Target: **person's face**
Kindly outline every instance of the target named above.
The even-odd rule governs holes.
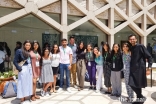
[[[133,36],[129,38],[129,42],[133,45],[135,45],[137,41],[136,37],[134,36]]]
[[[47,50],[49,49],[45,50],[44,55],[47,56],[49,55],[49,50]]]
[[[54,45],[54,50],[57,51],[58,50],[58,46],[56,45]]]
[[[95,47],[93,51],[94,51],[94,54],[97,54],[98,52],[98,51]]]
[[[34,50],[37,50],[39,46],[37,43],[34,43]]]
[[[91,50],[92,46],[91,48],[91,45],[88,45],[87,48],[89,50]]]
[[[81,49],[85,46],[84,45],[82,42],[80,45],[80,49]]]
[[[126,52],[129,50],[128,46],[127,45],[123,45],[123,51]]]
[[[62,45],[65,46],[67,45],[67,41],[62,41]]]
[[[31,46],[31,44],[30,43],[26,43],[24,46],[27,51],[30,50]]]
[[[73,38],[70,39],[70,44],[74,45],[73,44],[75,43],[75,39]]]
[[[103,47],[105,51],[108,51],[108,49],[107,45],[104,45]]]
[[[117,44],[116,45],[115,44],[113,48],[115,52],[117,52],[119,48]]]

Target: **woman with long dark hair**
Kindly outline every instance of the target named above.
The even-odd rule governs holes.
[[[60,50],[58,45],[56,44],[54,44],[51,51],[52,63],[51,63],[53,74],[52,78],[53,77],[54,77],[54,81],[51,86],[51,91],[49,92],[53,92],[56,93],[55,89],[56,87],[56,80],[58,72],[59,67],[60,55]]]
[[[102,66],[104,66],[103,70],[104,74],[104,84],[107,88],[107,92],[106,90],[105,94],[111,94],[112,91],[111,86],[111,58],[110,47],[108,43],[107,42],[103,44],[102,53],[102,54],[104,61],[104,65]]]
[[[53,73],[51,65],[51,62],[52,58],[50,56],[50,49],[47,47],[43,49],[41,61],[42,68],[41,69],[41,81],[43,84],[43,90],[41,90],[41,94],[42,98],[44,96],[49,96],[49,92],[47,91],[48,87],[50,87],[53,81],[54,81],[53,77]]]
[[[94,51],[93,49],[94,53],[94,55],[96,64],[97,74],[98,79],[97,80],[96,87],[96,91],[97,93],[100,92],[100,88],[102,87],[102,83],[103,69],[103,58],[98,47],[94,47]]]
[[[134,94],[132,88],[128,85],[130,72],[130,66],[131,56],[130,47],[128,43],[124,43],[122,46],[123,54],[122,53],[123,65],[124,65],[123,69],[125,82],[127,93],[129,97],[128,96],[128,100],[131,100],[134,96]]]
[[[23,47],[22,49],[18,49],[16,52],[14,60],[14,62],[13,62],[16,67],[17,70],[19,71],[18,76],[17,92],[17,98],[20,98],[21,99],[21,103],[24,103],[26,97],[31,95],[33,94],[32,87],[33,86],[32,83],[32,71],[31,60],[29,52],[30,52],[31,46],[31,42],[28,40],[27,40],[23,43]],[[21,66],[18,65],[20,64],[17,64],[22,62],[22,60],[24,64]]]
[[[41,69],[40,65],[41,53],[41,49],[38,41],[34,40],[32,43],[32,51],[30,51],[31,61],[32,59],[32,65],[33,79],[33,94],[31,98],[32,101],[35,101],[36,99],[40,99],[40,97],[36,95],[36,84],[37,80],[40,76],[40,69],[41,71],[40,67]]]
[[[76,63],[77,74],[79,85],[78,91],[83,90],[84,86],[85,73],[86,71],[85,56],[86,50],[83,42],[80,42],[78,47],[76,51],[77,57],[77,65]]]
[[[86,65],[87,71],[88,69],[90,84],[90,88],[88,89],[92,89],[96,90],[96,67],[95,58],[93,54],[93,51],[92,46],[93,45],[89,44],[87,46],[87,51],[85,56],[86,58],[87,64]],[[93,86],[94,84],[94,88]]]
[[[120,45],[115,43],[114,42],[111,54],[111,62],[112,66],[111,71],[111,76],[112,88],[112,92],[111,96],[113,96],[120,97],[121,95],[121,71],[123,67],[122,56],[122,54],[120,50]]]

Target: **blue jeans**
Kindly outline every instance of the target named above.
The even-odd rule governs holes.
[[[70,70],[68,68],[69,64],[61,64],[61,62],[59,68],[60,66],[60,88],[63,88],[64,76],[64,70],[66,73],[66,84],[67,88],[70,87]]]

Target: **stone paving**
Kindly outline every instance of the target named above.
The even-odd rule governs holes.
[[[119,98],[115,97],[111,97],[110,95],[106,95],[102,93],[107,89],[104,86],[102,90],[100,93],[96,93],[96,92],[92,90],[88,90],[89,84],[88,82],[85,82],[85,89],[83,91],[79,91],[76,89],[72,87],[71,86],[72,93],[68,93],[67,91],[63,91],[59,93],[52,93],[52,95],[48,97],[41,97],[41,99],[36,101],[31,102],[31,104],[130,104],[132,103],[127,103],[121,102],[120,103]],[[147,99],[145,103],[143,104],[156,104],[156,80],[154,83],[155,87],[154,85],[151,89],[151,87],[147,87],[144,89],[143,90],[143,95],[147,97]],[[20,104],[20,100],[19,100],[15,98],[10,98],[6,99],[0,98],[0,104]],[[125,86],[124,80],[122,83],[122,98],[128,97],[127,96]],[[38,93],[40,92],[40,89],[37,89]]]

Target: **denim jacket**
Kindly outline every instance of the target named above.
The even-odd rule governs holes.
[[[18,49],[15,54],[14,60],[13,63],[18,71],[21,71],[22,69],[22,67],[17,64],[20,63],[22,61],[26,60],[26,57],[25,59],[22,53],[22,50],[20,49]],[[23,64],[26,65],[28,64],[27,61]]]

